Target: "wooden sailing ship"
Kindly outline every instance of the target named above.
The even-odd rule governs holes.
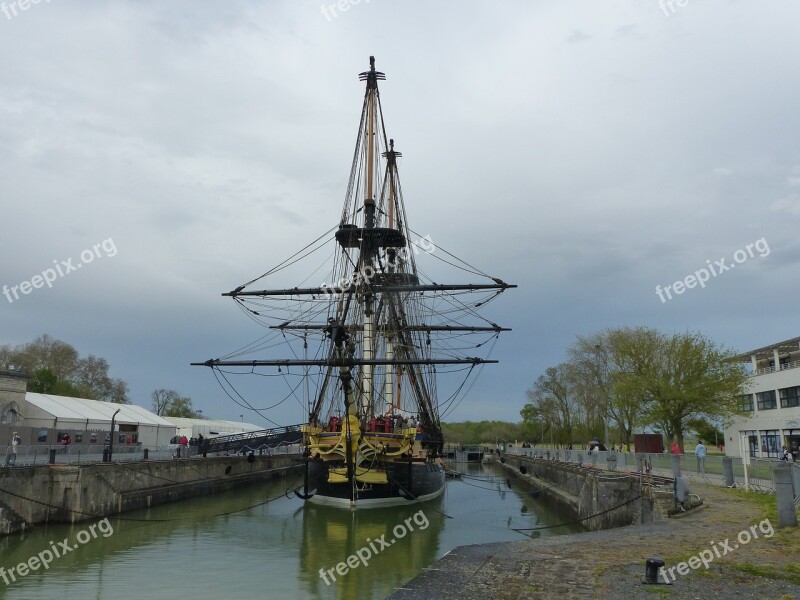
[[[254,318],[269,329],[270,334],[246,352],[270,348],[283,339],[290,348],[292,358],[245,358],[242,353],[198,363],[216,369],[273,369],[304,378],[307,424],[303,427],[305,458],[304,486],[297,494],[311,502],[363,507],[428,500],[441,494],[445,485],[441,410],[454,407],[476,367],[495,360],[473,355],[493,345],[503,328],[479,315],[479,308],[513,286],[482,272],[435,245],[432,237],[415,234],[408,224],[398,170],[399,153],[385,131],[378,82],[385,79],[370,56],[370,69],[359,76],[366,86],[355,151],[343,209],[338,226],[264,275],[222,295],[231,297]],[[259,289],[253,284],[333,246],[325,283],[319,286]],[[416,265],[419,253],[482,279],[468,284],[436,284]],[[461,382],[444,402],[437,401],[437,380],[450,372],[460,376]]]

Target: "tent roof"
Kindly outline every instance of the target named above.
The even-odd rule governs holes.
[[[167,416],[162,417],[179,428],[196,426],[207,427],[214,429],[244,431],[256,431],[263,430],[264,427],[248,423],[225,420],[205,419],[174,417]]]
[[[27,391],[24,400],[59,419],[78,421],[105,421],[110,422],[115,411],[120,410],[114,421],[117,423],[174,427],[174,424],[140,406],[129,404],[117,404],[94,400],[28,392]]]

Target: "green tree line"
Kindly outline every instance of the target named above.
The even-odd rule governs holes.
[[[27,391],[41,393],[91,399],[123,404],[129,403],[127,383],[119,378],[110,377],[109,365],[106,359],[90,354],[85,357],[80,357],[79,353],[72,345],[43,334],[31,342],[14,347],[7,345],[0,346],[0,364],[7,368],[13,366],[29,375]]]
[[[607,427],[611,443],[631,443],[634,428],[644,428],[662,432],[669,440],[676,439],[683,451],[685,434],[692,431],[706,437],[719,431],[713,424],[739,413],[740,397],[747,389],[748,378],[743,365],[733,359],[736,353],[721,347],[699,333],[665,334],[649,327],[609,329],[587,337],[579,336],[569,349],[567,361],[545,370],[527,392],[528,401],[521,411],[523,421],[533,433],[533,441],[553,441],[558,444],[584,443],[593,438],[603,440]]]

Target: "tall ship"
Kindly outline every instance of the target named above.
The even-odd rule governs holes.
[[[370,68],[358,76],[366,86],[351,169],[340,219],[332,228],[260,276],[224,293],[267,331],[261,339],[229,355],[197,364],[212,368],[224,386],[231,384],[230,373],[281,376],[288,382],[292,400],[304,406],[303,438],[305,473],[297,494],[308,502],[363,508],[429,500],[442,494],[445,485],[444,442],[440,418],[456,408],[484,364],[498,362],[488,358],[503,328],[480,314],[486,305],[513,286],[480,270],[437,245],[434,234],[419,235],[409,226],[398,169],[399,153],[386,131],[378,85],[386,76],[375,69],[374,57],[370,57]],[[471,283],[442,283],[445,270],[458,270]],[[297,276],[286,287],[288,272]],[[305,287],[321,279],[321,285]]]

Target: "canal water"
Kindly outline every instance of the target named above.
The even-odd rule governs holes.
[[[40,526],[20,535],[0,539],[0,600],[107,599],[127,598],[252,599],[362,599],[383,598],[458,545],[525,539],[581,531],[578,525],[555,526],[570,520],[547,506],[542,498],[534,498],[522,484],[512,481],[510,489],[505,475],[494,465],[465,464],[450,466],[463,474],[462,479],[449,479],[444,497],[427,503],[359,511],[306,505],[289,491],[301,483],[297,475],[229,492],[124,515],[104,522],[95,519],[73,525]],[[35,556],[50,560],[46,550],[54,557],[46,570],[34,561],[37,570],[23,575],[9,570]],[[356,566],[343,575],[335,569],[344,570],[349,556]],[[359,550],[367,565],[358,558]]]

